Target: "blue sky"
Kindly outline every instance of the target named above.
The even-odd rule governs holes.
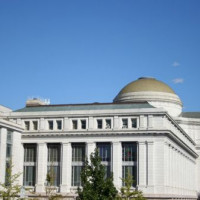
[[[0,0],[0,104],[15,109],[24,107],[26,100],[31,97],[37,97],[50,99],[52,104],[107,102],[111,102],[124,85],[142,76],[151,76],[166,83],[173,88],[183,101],[185,111],[200,111],[200,13],[200,0]]]

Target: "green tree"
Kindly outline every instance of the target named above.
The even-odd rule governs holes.
[[[134,181],[133,177],[129,172],[126,177],[127,178],[122,178],[122,182],[123,181],[125,186],[121,188],[121,193],[118,198],[120,200],[144,200],[146,199],[143,195],[142,191],[138,190],[137,188],[133,189],[132,186],[135,181]]]
[[[10,161],[6,167],[6,174],[5,181],[4,183],[0,183],[0,195],[3,199],[4,200],[11,200],[17,198],[15,197],[19,195],[21,189],[21,185],[18,184],[18,178],[20,177],[21,173],[19,173],[13,174],[13,168],[12,161]]]
[[[56,177],[54,169],[52,165],[51,164],[50,168],[47,173],[46,178],[46,188],[45,186],[46,192],[46,196],[47,196],[49,200],[57,200],[61,198],[63,196],[57,193],[57,188],[55,186],[55,179]]]
[[[112,173],[111,176],[106,178],[105,177],[105,168],[101,163],[101,159],[100,157],[97,149],[95,149],[95,153],[91,153],[90,158],[91,163],[90,165],[87,159],[86,159],[84,167],[81,173],[81,176],[82,188],[78,187],[78,195],[77,199],[80,200],[114,200],[117,195],[117,191],[113,183],[113,177]]]

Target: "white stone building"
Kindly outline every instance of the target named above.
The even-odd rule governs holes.
[[[12,155],[12,161],[14,165],[14,172],[24,172],[19,180],[20,184],[32,189],[41,194],[45,194],[45,180],[48,169],[52,164],[56,175],[55,184],[59,193],[66,195],[74,194],[77,187],[80,183],[80,172],[83,165],[84,157],[89,157],[90,153],[97,147],[98,147],[102,161],[106,168],[107,175],[113,171],[114,183],[118,190],[122,185],[121,178],[125,176],[128,171],[135,177],[137,187],[143,191],[145,196],[151,199],[170,199],[174,198],[185,199],[197,199],[200,188],[200,112],[182,112],[182,103],[180,99],[171,88],[162,82],[152,78],[140,78],[124,87],[115,98],[113,103],[100,103],[84,104],[62,105],[48,105],[37,99],[30,100],[26,102],[26,107],[15,111],[0,106],[0,182],[5,182],[5,175],[6,164]]]

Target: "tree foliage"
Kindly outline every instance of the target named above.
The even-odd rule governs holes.
[[[3,199],[4,200],[10,200],[15,199],[17,195],[19,195],[21,189],[21,185],[18,184],[18,178],[20,177],[21,173],[19,173],[13,174],[13,167],[12,162],[11,160],[6,168],[6,174],[5,181],[4,183],[0,183],[0,195]]]
[[[114,200],[117,194],[117,191],[113,183],[113,177],[112,173],[111,176],[106,178],[105,177],[105,168],[101,163],[101,159],[100,157],[97,149],[95,149],[95,152],[90,155],[90,159],[91,163],[89,164],[88,160],[86,159],[84,167],[81,173],[81,176],[82,188],[78,187],[78,195],[77,199],[80,200]]]
[[[46,189],[46,194],[49,200],[57,200],[61,198],[63,196],[57,193],[57,189],[55,185],[54,186],[56,175],[53,167],[51,164],[50,168],[47,173],[46,178],[46,184],[45,191]]]
[[[121,188],[121,193],[118,198],[120,200],[144,200],[146,199],[143,195],[142,191],[138,190],[137,188],[133,189],[132,186],[135,181],[133,178],[133,177],[129,172],[126,177],[127,178],[122,178],[122,182],[123,181],[125,186]]]

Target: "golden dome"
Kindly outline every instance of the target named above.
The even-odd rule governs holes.
[[[127,85],[120,91],[118,95],[124,94],[127,93],[136,92],[140,92],[144,91],[148,92],[152,91],[153,92],[161,92],[175,94],[175,93],[169,86],[162,82],[155,79],[155,78],[142,77],[137,80],[132,82]]]

